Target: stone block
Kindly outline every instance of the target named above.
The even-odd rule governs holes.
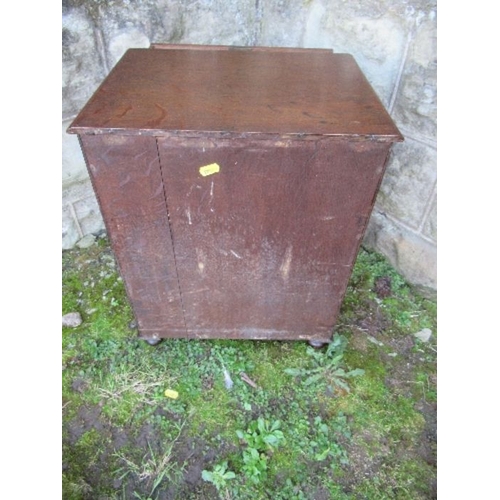
[[[394,108],[394,116],[398,124],[412,134],[428,139],[435,140],[436,135],[437,107],[437,86],[436,13],[434,9],[423,13],[417,22],[414,37],[409,48],[407,58],[401,78],[400,85]]]
[[[73,248],[76,243],[81,237],[74,219],[73,215],[69,206],[67,205],[63,205],[62,212],[62,249],[65,250]]]
[[[63,117],[70,117],[77,114],[104,78],[106,74],[97,45],[94,33],[94,25],[83,8],[67,8],[63,10],[62,25],[62,55],[63,59],[62,70],[62,105]]]
[[[304,40],[304,34],[306,27],[306,22],[314,22],[317,15],[321,15],[321,12],[310,14],[311,8],[307,2],[297,2],[293,0],[271,0],[261,3],[260,22],[258,40],[258,45],[269,46],[298,47],[303,46]],[[315,10],[321,10],[320,6]]]
[[[182,21],[183,25],[181,40],[184,43],[216,45],[230,45],[247,46],[256,44],[258,29],[258,18],[255,0],[206,0],[202,2],[189,2],[183,5]]]
[[[104,229],[104,224],[90,180],[89,179],[64,186],[62,203],[63,205],[63,248],[72,248],[80,238],[88,234],[95,234]]]
[[[62,121],[62,178],[63,186],[67,184],[84,180],[88,178],[88,173],[83,155],[79,143],[77,136],[72,134],[68,134],[66,131],[72,120]]]
[[[410,138],[406,138],[405,142],[396,144],[392,148],[388,166],[384,176],[380,191],[377,198],[376,205],[379,210],[387,213],[392,217],[417,230],[420,226],[433,191],[436,178],[436,150],[430,147],[415,141]]]
[[[212,0],[180,2],[173,0],[154,0],[132,1],[121,0],[109,5],[104,5],[99,8],[100,21],[109,67],[113,67],[127,49],[134,47],[147,47],[151,43],[181,43],[204,44],[248,45],[255,43],[255,31],[256,9],[254,0],[235,1]]]
[[[417,287],[424,296],[435,299],[436,295],[437,283],[437,246],[429,242],[416,233],[405,228],[381,213],[375,210],[369,222],[363,243],[367,247],[375,250],[385,255],[391,264],[404,276],[407,281]]]
[[[81,181],[65,185],[62,194],[62,198],[63,204],[74,203],[79,200],[86,198],[91,195],[93,195],[93,189],[91,184],[90,177]]]
[[[95,196],[92,192],[92,194],[84,198],[79,199],[73,203],[73,206],[83,235],[96,234],[104,229],[104,222]]]
[[[391,7],[394,2],[389,0],[377,2],[345,2],[341,0],[322,1],[314,0],[310,5],[303,38],[303,45],[307,47],[330,48],[337,53],[349,53],[353,55],[385,106],[389,104],[398,76],[404,53],[404,49],[409,28],[405,13]]]
[[[436,193],[431,203],[430,210],[424,223],[423,229],[423,233],[429,238],[437,242],[437,198]]]
[[[149,38],[142,32],[138,29],[134,28],[126,28],[114,33],[108,42],[108,48],[110,67],[114,66],[129,48],[148,48],[150,44]]]
[[[154,42],[178,42],[183,32],[183,14],[186,7],[175,0],[118,0],[111,2],[104,2],[88,10],[101,31],[108,69],[111,70],[128,48],[145,48]]]

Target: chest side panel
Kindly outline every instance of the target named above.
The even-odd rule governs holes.
[[[353,143],[334,141],[269,141],[223,140],[215,142],[199,139],[164,139],[158,141],[161,162],[165,183],[188,334],[193,337],[329,339],[337,315],[383,171],[388,145],[365,142]]]
[[[155,139],[151,137],[115,136],[108,135],[96,136],[89,135],[80,137],[88,168],[112,245],[138,324],[140,335],[147,338],[162,337],[184,337],[186,333],[167,212],[164,190]]]

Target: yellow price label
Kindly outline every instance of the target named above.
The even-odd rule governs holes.
[[[173,399],[177,399],[179,395],[177,391],[169,389],[168,389],[166,390],[165,391],[165,396],[170,398]]]
[[[200,174],[204,177],[215,174],[215,173],[219,173],[220,169],[220,166],[216,163],[211,163],[213,164],[206,165],[199,168],[199,170]]]

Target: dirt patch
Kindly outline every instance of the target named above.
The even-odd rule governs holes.
[[[84,406],[79,408],[77,416],[69,422],[67,427],[69,444],[73,445],[87,432],[91,430],[95,430],[99,432],[103,432],[104,425],[100,418],[101,408],[97,406],[93,407],[88,407]]]
[[[138,494],[147,499],[153,488],[154,477],[148,478],[145,465],[156,456],[156,462],[168,452],[171,460],[175,465],[171,470],[182,471],[183,474],[165,478],[171,480],[163,482],[168,486],[154,492],[157,500],[171,500],[190,497],[196,492],[196,498],[217,498],[217,493],[213,486],[204,482],[201,477],[202,470],[210,467],[218,453],[229,451],[211,449],[203,439],[195,439],[181,435],[171,450],[165,450],[165,443],[159,438],[161,434],[154,424],[145,424],[135,433],[126,428],[118,428],[107,423],[99,406],[79,408],[77,415],[67,424],[63,444],[77,451],[74,446],[88,433],[94,430],[103,442],[102,452],[88,463],[89,457],[80,457],[87,462],[83,473],[85,485],[80,492],[83,499],[94,499],[94,491],[114,490],[122,492],[125,498],[133,498]],[[117,471],[112,477],[103,475],[100,471],[113,471]],[[63,463],[63,471],[67,469],[67,464]],[[135,464],[136,469],[126,461]],[[69,456],[73,461],[75,456]]]
[[[383,464],[384,456],[389,455],[389,448],[386,442],[380,441],[370,434],[368,430],[363,430],[351,440],[341,439],[341,443],[348,451],[349,461],[349,465],[345,467],[346,474],[341,476],[340,482],[343,486],[344,492],[348,494],[352,492],[355,485],[374,477],[378,474]],[[376,447],[377,453],[369,453]]]
[[[422,413],[425,419],[425,427],[422,433],[418,450],[421,457],[425,459],[426,462],[434,467],[437,467],[437,450],[436,446],[437,442],[437,404],[421,401],[417,405],[417,409]]]

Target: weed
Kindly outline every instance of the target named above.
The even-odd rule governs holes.
[[[214,467],[213,471],[203,470],[202,473],[202,479],[213,484],[216,488],[219,493],[226,492],[228,487],[228,481],[235,478],[236,476],[234,472],[228,470],[228,464],[226,460],[220,464],[218,464]]]
[[[338,388],[350,392],[350,388],[344,380],[365,374],[363,369],[356,369],[348,371],[341,367],[345,348],[347,344],[347,339],[343,336],[336,334],[327,349],[325,353],[316,350],[311,347],[307,348],[307,354],[310,358],[311,364],[306,368],[289,368],[285,369],[285,373],[293,376],[306,377],[303,383],[306,387],[314,384],[320,387],[326,385],[331,392]]]
[[[254,484],[258,484],[265,480],[267,476],[269,454],[284,443],[285,439],[283,433],[280,429],[281,424],[279,420],[275,421],[271,424],[260,416],[257,421],[252,421],[245,432],[238,430],[236,433],[239,439],[243,441],[247,447],[243,452],[243,465],[242,470],[247,478]]]
[[[249,448],[253,448],[261,452],[272,451],[285,441],[283,433],[280,429],[281,424],[280,421],[275,421],[271,424],[260,416],[258,420],[250,423],[246,432],[240,430],[236,433],[238,437],[246,443]]]
[[[162,481],[166,478],[172,479],[171,474],[175,466],[171,459],[172,457],[172,450],[175,442],[181,434],[184,423],[178,427],[179,433],[176,438],[167,445],[163,451],[155,452],[148,441],[148,450],[138,462],[130,458],[122,452],[116,452],[115,455],[123,465],[115,471],[115,476],[121,481],[131,473],[140,483],[144,483],[149,492],[147,496],[151,497]]]

